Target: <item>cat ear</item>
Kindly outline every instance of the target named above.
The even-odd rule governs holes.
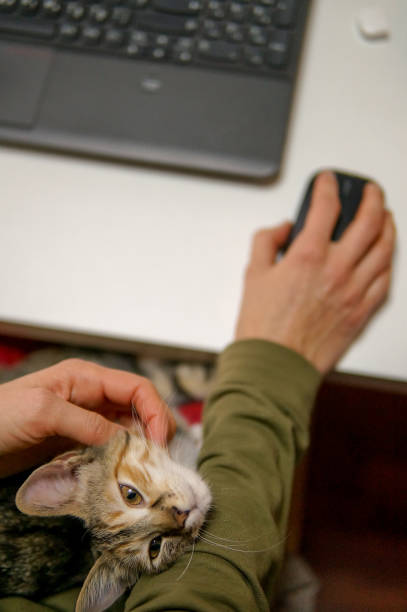
[[[124,573],[123,568],[117,561],[107,554],[102,554],[97,560],[91,569],[84,583],[79,595],[76,605],[75,612],[101,612],[113,604],[124,592],[128,588],[129,572]]]
[[[89,461],[82,449],[67,452],[35,470],[27,479],[19,489],[16,496],[16,504],[19,510],[27,515],[46,516],[53,516],[69,514],[80,517],[80,509],[76,497],[79,481],[79,468],[89,462]]]

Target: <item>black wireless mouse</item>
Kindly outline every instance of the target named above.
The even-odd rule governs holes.
[[[364,186],[367,182],[371,182],[371,179],[365,178],[351,174],[337,171],[333,171],[337,179],[339,188],[339,195],[342,207],[341,212],[331,238],[334,242],[338,240],[346,228],[353,219],[360,203]],[[311,201],[312,192],[315,180],[319,173],[318,171],[311,179],[307,187],[304,198],[299,209],[298,215],[287,242],[284,247],[285,251],[303,227]]]

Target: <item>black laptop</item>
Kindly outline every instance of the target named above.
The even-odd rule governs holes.
[[[0,141],[66,151],[258,178],[276,175],[280,164],[309,2],[302,0],[0,0]]]

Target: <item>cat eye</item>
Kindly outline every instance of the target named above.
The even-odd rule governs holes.
[[[119,484],[121,494],[124,500],[128,503],[132,505],[139,505],[144,501],[142,495],[135,489],[127,485]]]
[[[149,548],[149,555],[152,560],[158,557],[161,548],[162,538],[161,536],[158,536],[151,540]]]

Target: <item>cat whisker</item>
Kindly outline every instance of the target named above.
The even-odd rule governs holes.
[[[191,554],[189,558],[189,560],[186,566],[181,574],[176,580],[177,581],[181,580],[181,579],[185,574],[189,567],[192,561],[192,559],[195,549],[195,542],[193,542],[192,547]]]
[[[139,437],[142,441],[143,442],[146,449],[147,449],[147,442],[144,428],[142,423],[140,419],[135,406],[133,400],[131,402],[132,418],[133,416],[134,425],[137,431]]]
[[[217,542],[215,542],[201,535],[200,538],[203,541],[211,545],[215,546],[235,552],[250,553],[256,553],[267,552],[272,550],[280,546],[287,539],[285,538],[277,542],[273,546],[262,549],[250,550],[238,548]]]
[[[204,530],[204,534],[208,535],[210,538],[214,538],[215,540],[219,540],[223,542],[228,542],[233,545],[234,544],[236,545],[243,544],[254,541],[259,539],[263,539],[267,534],[260,534],[247,539],[237,539],[225,538],[217,535],[205,529]]]

